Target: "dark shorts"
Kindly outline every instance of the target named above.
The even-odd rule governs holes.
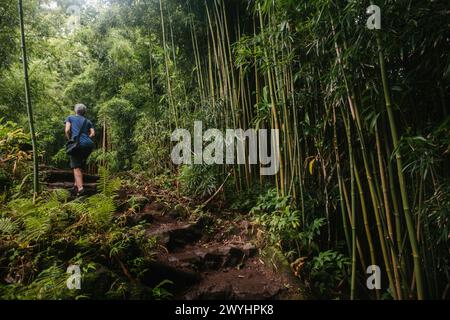
[[[86,161],[92,151],[91,147],[90,149],[84,148],[80,148],[77,152],[71,155],[69,155],[70,163],[70,168],[72,169],[79,168],[83,169],[86,165]]]

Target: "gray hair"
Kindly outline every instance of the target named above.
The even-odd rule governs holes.
[[[83,104],[80,103],[75,105],[74,110],[77,115],[84,115],[87,109],[87,107]]]

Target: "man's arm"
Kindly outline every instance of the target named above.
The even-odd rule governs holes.
[[[95,132],[94,128],[90,128],[89,133],[89,137],[92,138],[95,136]]]
[[[65,135],[68,141],[69,139],[70,141],[71,135],[71,124],[68,120],[65,124]]]

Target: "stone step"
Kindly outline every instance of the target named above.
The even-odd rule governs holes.
[[[45,185],[50,189],[63,189],[72,188],[74,184],[73,181],[71,182],[46,182]],[[92,182],[88,183],[84,183],[83,186],[84,188],[89,189],[95,189],[97,188],[97,184]]]
[[[168,280],[173,283],[163,287],[170,292],[176,294],[185,291],[200,281],[201,278],[199,274],[193,271],[189,270],[185,270],[179,269],[165,263],[158,261],[153,261],[146,266],[146,270],[140,277],[140,281],[144,284],[151,287],[155,287],[163,281]]]
[[[223,269],[209,273],[202,274],[202,280],[177,297],[178,299],[193,300],[269,300],[282,298],[283,293],[287,291],[284,283],[280,282],[274,274],[270,274],[270,272],[261,268],[258,259],[252,259],[243,269],[231,268]]]
[[[160,257],[161,260],[178,267],[192,269],[196,271],[217,270],[222,268],[233,267],[243,265],[246,260],[247,259],[256,255],[257,251],[256,247],[249,243],[241,245],[231,244],[216,244],[206,247],[202,245],[190,246],[185,247],[182,251],[164,255]]]
[[[50,183],[45,183],[47,189],[51,190],[58,189],[71,189],[73,186],[73,182],[54,182]],[[97,193],[97,188],[96,183],[84,183],[83,186],[86,191],[86,195],[89,196],[93,195]]]
[[[197,223],[190,223],[174,221],[169,223],[156,224],[152,225],[147,231],[147,236],[152,237],[156,237],[159,244],[165,247],[169,252],[173,252],[176,248],[180,248],[190,243],[198,241],[202,236],[202,232]]]
[[[72,170],[58,169],[49,169],[41,172],[42,179],[46,182],[52,183],[57,182],[71,182],[73,183],[74,178]],[[83,174],[83,178],[84,182],[89,183],[94,183],[98,181],[99,177],[96,175],[87,174]]]

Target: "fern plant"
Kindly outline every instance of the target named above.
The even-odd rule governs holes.
[[[69,210],[78,215],[87,215],[95,227],[100,228],[107,227],[111,221],[116,210],[116,205],[114,201],[115,196],[122,183],[120,177],[112,178],[109,169],[106,167],[99,167],[99,179],[97,183],[97,188],[99,193],[89,197],[84,201],[77,200],[67,203]]]
[[[18,284],[10,288],[9,295],[6,291],[2,293],[3,296],[12,299],[38,300],[75,298],[74,297],[76,293],[74,290],[69,290],[66,285],[67,275],[63,268],[58,266],[54,265],[40,272],[34,280],[28,285],[24,285]]]
[[[68,195],[66,191],[57,190],[47,193],[38,198],[33,203],[33,199],[17,199],[10,202],[7,207],[10,212],[10,216],[20,228],[19,238],[25,245],[30,242],[40,240],[50,233],[52,226],[56,226],[64,221],[66,214],[62,202],[67,200]]]
[[[25,230],[21,234],[23,241],[28,242],[33,241],[37,241],[44,237],[51,229],[51,225],[50,220],[48,216],[30,216],[23,219]]]
[[[133,278],[140,278],[147,271],[148,263],[153,257],[157,238],[147,238],[145,226],[139,225],[130,228],[112,223],[116,206],[114,197],[121,184],[120,179],[111,177],[107,168],[100,169],[99,193],[93,196],[72,201],[68,201],[68,192],[64,190],[56,190],[44,193],[35,200],[21,198],[13,200],[1,208],[5,210],[0,216],[0,242],[6,242],[12,249],[0,255],[0,264],[6,268],[7,282],[0,283],[0,299],[79,299],[93,296],[102,298],[113,297],[165,298],[170,294],[160,285],[153,293],[150,287],[127,282],[130,271]],[[66,286],[67,274],[64,269],[67,264],[78,264],[83,270],[83,285],[81,291],[68,290]],[[125,272],[119,265],[123,264],[129,268]]]
[[[106,196],[108,196],[112,197],[119,189],[121,185],[121,179],[117,177],[113,178],[111,175],[110,171],[107,167],[101,166],[100,166],[98,170],[99,175],[99,179],[97,183],[97,188],[100,193]]]
[[[10,218],[8,217],[2,217],[4,218],[0,218],[0,235],[11,235],[15,233],[18,228],[18,227],[17,223]]]
[[[101,229],[108,226],[113,217],[116,207],[113,198],[102,193],[100,193],[90,197],[85,201],[73,201],[67,204],[69,210],[78,215],[87,215],[95,227]]]
[[[87,200],[88,212],[90,217],[96,225],[100,226],[107,225],[111,220],[116,209],[113,199],[111,197],[104,194],[98,194],[91,197]]]

